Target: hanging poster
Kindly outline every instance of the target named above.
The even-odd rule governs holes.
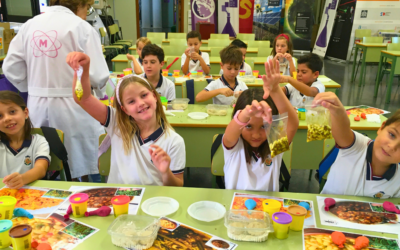
[[[196,30],[196,23],[199,22],[208,22],[212,24],[215,24],[216,30],[215,28],[215,33],[218,33],[217,24],[217,13],[216,8],[217,4],[217,0],[191,0],[191,16],[192,30]]]
[[[254,10],[253,25],[253,29],[255,36],[256,40],[270,40],[272,46],[273,41],[278,34],[280,29],[279,22],[281,18],[281,14],[283,2],[283,0],[255,0]]]
[[[218,33],[225,34],[229,34],[230,37],[236,37],[236,34],[239,33],[239,0],[219,0],[218,3]]]
[[[356,1],[352,0],[340,0],[337,8],[335,22],[333,27],[331,36],[326,53],[327,56],[340,59],[342,60],[346,60],[347,53],[346,49],[350,41],[351,30],[353,24]]]
[[[311,47],[311,41],[312,27],[314,23],[314,18],[312,13],[315,13],[315,11],[317,0],[285,0],[285,17],[283,31],[291,37],[293,44],[295,50],[305,50],[310,51]],[[296,23],[299,22],[299,24]]]
[[[254,4],[254,0],[238,0],[240,1],[239,10],[239,16],[240,20],[239,25],[239,33],[253,33],[253,20]]]
[[[327,0],[325,3],[324,11],[319,28],[315,45],[314,46],[313,53],[323,57],[325,56],[328,45],[330,38],[334,21],[336,14],[336,12],[338,0]]]

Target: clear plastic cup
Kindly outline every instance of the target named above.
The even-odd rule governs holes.
[[[292,205],[288,207],[288,212],[292,217],[292,222],[290,225],[290,229],[294,231],[302,231],[304,224],[305,217],[307,213],[307,211],[304,207],[297,205]]]
[[[14,250],[29,250],[31,249],[31,245],[32,235],[31,237],[32,228],[31,226],[22,224],[24,225],[20,225],[13,227],[9,232],[9,236],[11,237],[11,241]]]
[[[276,200],[272,199],[267,199],[262,202],[263,207],[263,211],[269,214],[271,219],[272,219],[272,215],[277,212],[279,212],[282,206],[282,203]]]
[[[11,219],[13,215],[13,211],[17,202],[16,198],[15,198],[11,196],[1,196],[0,199],[0,220],[9,219]]]
[[[123,214],[128,214],[129,208],[130,197],[125,195],[119,195],[121,196],[116,196],[111,199],[111,202],[113,206],[114,212],[114,217],[117,217]]]
[[[80,217],[84,217],[84,215],[87,210],[87,202],[89,197],[87,194],[83,193],[78,193],[71,196],[70,195],[69,201],[70,201],[73,212],[73,216],[78,218]]]
[[[289,231],[289,227],[292,221],[292,219],[291,215],[288,214],[283,212],[276,212],[278,213],[274,213],[272,217],[273,223],[274,233],[276,238],[280,239],[284,239],[288,238]]]
[[[11,239],[9,235],[9,232],[13,225],[12,221],[10,220],[1,220],[0,223],[0,247],[1,249],[9,247],[11,244]]]

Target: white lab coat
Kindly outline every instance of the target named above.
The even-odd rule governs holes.
[[[20,29],[17,35],[11,42],[8,53],[3,66],[3,71],[7,78],[11,82],[22,92],[28,92],[28,107],[30,111],[30,117],[34,127],[49,126],[64,131],[64,143],[68,152],[69,163],[72,177],[74,178],[89,174],[97,174],[98,139],[100,134],[104,133],[104,128],[78,105],[73,101],[72,90],[73,71],[66,62],[67,54],[74,51],[86,53],[91,58],[90,73],[91,84],[98,97],[103,97],[106,83],[109,77],[109,71],[103,56],[99,35],[91,25],[77,16],[67,8],[62,6],[54,6],[48,8],[46,12],[27,21]]]

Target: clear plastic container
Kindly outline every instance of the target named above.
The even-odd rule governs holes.
[[[218,116],[226,116],[228,112],[229,105],[222,105],[212,104],[208,104],[206,107],[207,112],[209,115]]]
[[[140,250],[150,248],[153,244],[157,236],[158,232],[160,228],[160,220],[149,216],[137,215],[125,215],[118,216],[108,228],[108,233],[111,235],[112,243],[117,246],[125,248],[132,248]]]
[[[238,81],[239,81],[246,83],[254,83],[256,79],[257,78],[253,75],[246,75],[242,76],[239,76],[237,77]]]
[[[273,232],[273,227],[270,218],[268,214],[262,211],[238,210],[231,210],[226,213],[225,219],[225,226],[227,230],[228,237],[234,240],[240,241],[244,241],[261,242],[266,241],[270,232]]]
[[[188,104],[190,100],[187,98],[176,98],[175,100],[171,101],[172,107],[172,109],[177,110],[186,110],[188,106]]]

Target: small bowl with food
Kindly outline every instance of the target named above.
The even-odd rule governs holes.
[[[172,109],[177,110],[185,110],[189,107],[188,106],[190,100],[187,98],[176,98],[176,99],[171,101]]]

